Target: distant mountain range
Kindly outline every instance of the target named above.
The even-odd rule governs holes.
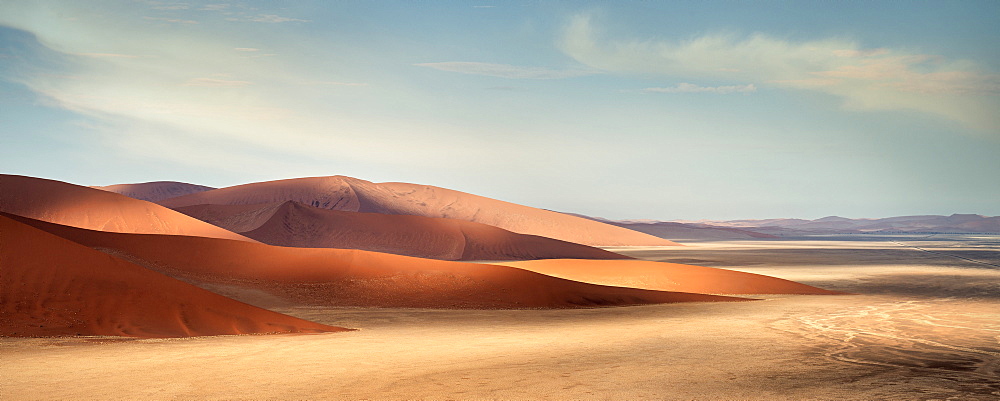
[[[620,227],[675,241],[731,240],[746,239],[769,239],[780,238],[775,235],[735,227],[719,226],[697,222],[688,223],[652,220],[612,220],[599,217],[594,217],[571,213],[565,213],[575,216],[585,218]]]
[[[831,216],[813,220],[796,219],[731,220],[725,221],[709,220],[687,221],[674,221],[674,223],[693,225],[701,225],[749,230],[760,233],[782,236],[817,234],[902,233],[979,233],[1000,234],[1000,216],[986,216],[974,214],[953,214],[949,216],[933,215],[905,216],[882,218],[867,218],[853,219],[836,216]]]

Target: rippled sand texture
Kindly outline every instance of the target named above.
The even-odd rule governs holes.
[[[834,311],[817,310],[808,314],[790,314],[767,325],[816,343],[824,357],[847,364],[886,368],[879,376],[886,391],[883,396],[902,399],[1000,399],[1000,237],[971,235],[875,236],[860,235],[822,238],[826,241],[739,242],[705,243],[679,252],[634,248],[623,253],[651,260],[679,261],[772,275],[834,289],[859,293]]]
[[[893,238],[857,237],[818,241],[769,241],[705,242],[686,247],[631,249],[622,252],[646,259],[701,264],[775,276],[862,295],[770,295],[758,302],[672,304],[592,309],[499,311],[302,307],[275,310],[322,323],[361,329],[345,333],[262,336],[225,336],[162,340],[115,340],[107,338],[0,339],[0,399],[360,399],[572,399],[933,400],[994,400],[1000,397],[1000,271],[985,263],[1000,263],[1000,238]]]

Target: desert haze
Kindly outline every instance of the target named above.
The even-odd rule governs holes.
[[[0,0],[0,400],[715,400],[1000,401],[1000,1],[656,1]]]
[[[939,399],[990,400],[1000,396],[1000,237],[984,234],[816,234],[780,237],[723,224],[643,222],[619,223],[546,211],[434,187],[405,184],[376,184],[343,176],[258,183],[216,189],[173,181],[89,188],[51,180],[7,175],[0,177],[0,353],[3,399],[829,399]],[[659,228],[618,236],[637,223]],[[177,193],[153,203],[141,199]],[[682,247],[668,239],[680,237],[690,241]]]

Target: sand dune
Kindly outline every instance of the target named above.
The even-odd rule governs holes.
[[[168,181],[159,181],[155,182],[151,182],[131,184],[121,184],[105,186],[90,186],[93,188],[121,194],[136,199],[153,202],[159,201],[174,197],[215,189],[211,187],[180,182]]]
[[[0,175],[0,211],[40,220],[77,227],[111,232],[173,234],[233,239],[254,242],[253,240],[192,218],[153,203],[138,200],[114,193],[52,180],[13,175]]]
[[[507,262],[498,263],[557,277],[578,281],[604,285],[623,286],[655,290],[721,294],[839,294],[838,292],[826,290],[791,281],[763,275],[699,266],[670,263],[635,260],[610,261],[592,260],[537,260],[535,261]]]
[[[200,205],[178,208],[180,212],[241,234],[266,244],[293,247],[357,249],[442,260],[519,260],[554,258],[629,259],[618,254],[592,247],[538,236],[519,234],[483,224],[460,220],[406,215],[396,215],[328,210],[290,201],[278,204],[252,205]]]
[[[659,246],[678,245],[670,241],[650,235],[582,218],[431,186],[401,183],[375,183],[343,176],[292,179],[255,183],[202,192],[164,200],[160,204],[172,208],[208,204],[235,205],[270,204],[278,202],[294,201],[325,209],[359,212],[412,215],[428,217],[449,218],[487,224],[517,233],[542,236],[592,246]]]
[[[342,331],[346,329],[311,322],[248,305],[207,291],[113,257],[0,215],[0,336],[21,336],[105,335],[143,337],[178,337],[211,335],[286,332],[313,332]]]
[[[596,285],[562,279],[507,266],[441,261],[355,250],[291,248],[220,239],[164,235],[122,234],[79,229],[13,216],[18,220],[84,245],[117,255],[131,262],[201,285],[213,286],[213,290],[248,302],[260,304],[277,301],[297,305],[404,307],[485,309],[500,308],[560,308],[631,305],[682,302],[740,301],[747,299],[680,292],[657,291]]]

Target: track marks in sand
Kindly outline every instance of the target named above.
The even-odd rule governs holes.
[[[770,327],[820,342],[824,356],[845,363],[884,367],[892,371],[919,371],[924,378],[935,383],[933,387],[950,388],[970,394],[1000,396],[1000,313],[994,303],[975,304],[970,308],[970,302],[950,299],[908,300],[852,307],[825,314],[794,315],[772,322]]]

